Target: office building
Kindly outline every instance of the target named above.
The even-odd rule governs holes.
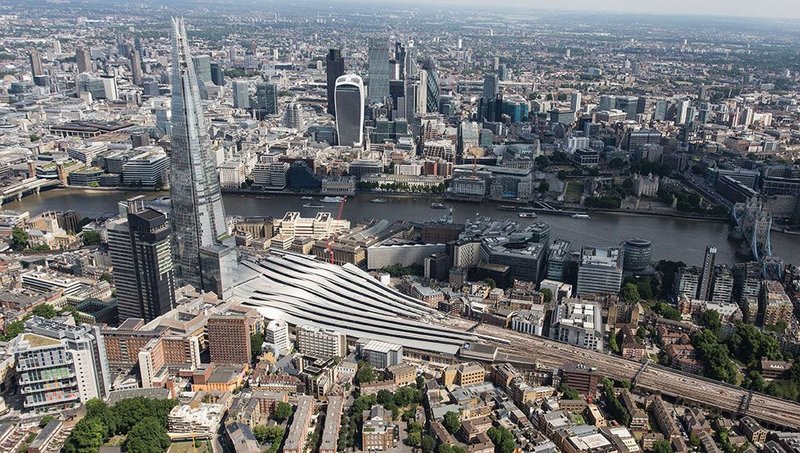
[[[699,282],[698,291],[695,297],[700,300],[710,300],[713,274],[715,266],[716,248],[714,247],[707,246],[705,250],[704,258]]]
[[[143,77],[141,57],[139,50],[133,50],[130,55],[132,82],[135,86],[143,86]]]
[[[91,72],[93,68],[92,69],[92,64],[91,53],[85,48],[80,47],[76,49],[76,61],[78,73]]]
[[[623,262],[623,270],[627,272],[640,272],[644,270],[651,264],[652,256],[652,245],[651,241],[639,238],[636,238],[624,241],[621,245],[624,253]]]
[[[217,86],[224,86],[224,70],[221,62],[210,62],[210,67],[212,83]]]
[[[256,96],[257,108],[263,111],[264,115],[277,115],[278,111],[278,93],[277,86],[273,83],[261,81],[256,84]]]
[[[250,329],[247,317],[241,314],[231,312],[210,316],[206,327],[211,362],[219,364],[249,364],[251,360],[251,350]]]
[[[29,58],[31,70],[33,77],[40,77],[45,75],[42,60],[41,53],[33,48],[29,54]]]
[[[555,307],[552,313],[550,323],[550,338],[576,346],[603,352],[603,344],[604,336],[600,306],[592,303],[584,303],[577,299],[565,299]]]
[[[336,127],[339,145],[362,147],[364,142],[363,132],[364,124],[364,92],[363,81],[360,76],[352,74],[342,76],[337,79],[335,89],[336,119]]]
[[[172,59],[172,111],[171,126],[172,130],[171,151],[171,220],[173,228],[176,276],[180,281],[192,284],[204,290],[215,291],[223,299],[229,297],[233,282],[236,259],[235,248],[222,244],[221,240],[228,235],[218,176],[202,108],[197,80],[182,19],[174,19],[172,23],[173,54]],[[215,255],[226,260],[212,263]],[[221,248],[231,249],[228,253],[221,253]]]
[[[245,80],[234,80],[232,84],[233,90],[232,89],[233,99],[233,107],[239,109],[246,109],[250,108],[249,85],[249,81]]]
[[[303,325],[298,327],[296,332],[297,348],[300,353],[327,360],[334,357],[344,358],[347,354],[347,339],[344,333],[331,330],[318,328],[307,325]]]
[[[438,76],[438,72],[433,58],[428,58],[422,68],[422,69],[426,71],[426,113],[438,113],[439,109],[440,95],[440,90]]]
[[[475,156],[465,155],[466,152],[472,148],[480,146],[480,128],[478,123],[470,121],[462,121],[459,125],[457,139],[458,139],[457,148],[457,152],[466,160],[470,158],[475,159]]]
[[[169,170],[169,158],[163,148],[159,146],[144,146],[138,147],[133,150],[136,154],[132,156],[121,167],[123,185],[129,187],[156,189],[165,185],[167,181],[167,177]]]
[[[374,369],[385,369],[391,366],[397,365],[403,362],[403,346],[396,344],[388,343],[376,340],[370,340],[358,346],[362,359],[370,363]]]
[[[483,98],[485,102],[487,102],[495,98],[499,92],[499,83],[497,75],[494,73],[488,73],[484,75],[483,90]]]
[[[660,99],[656,101],[654,114],[653,115],[653,119],[656,121],[665,121],[667,117],[668,107],[669,109],[669,104],[667,100]]]
[[[443,384],[448,387],[454,385],[463,387],[468,386],[482,384],[485,380],[486,374],[485,370],[480,364],[472,362],[454,364],[449,366],[443,370]]]
[[[34,316],[25,322],[25,331],[14,344],[13,349],[19,386],[19,391],[25,411],[38,413],[55,412],[71,409],[93,398],[105,399],[109,394],[111,382],[104,342],[99,327],[86,325],[73,326]]]
[[[583,364],[567,363],[562,368],[562,382],[566,382],[569,387],[582,395],[594,397],[597,391],[597,387],[600,379],[600,374],[596,368],[591,368]]]
[[[303,106],[300,103],[290,102],[286,107],[283,120],[283,125],[288,128],[300,130],[303,128],[304,122]]]
[[[170,237],[171,229],[164,214],[152,208],[145,208],[142,199],[133,199],[128,201],[127,218],[113,222],[108,229],[109,254],[111,258],[120,319],[133,318],[141,318],[148,322],[172,309],[175,304],[175,288]]]
[[[581,253],[581,259],[578,270],[577,291],[578,295],[597,293],[618,293],[621,287],[622,279],[622,263],[623,255],[619,247],[600,248],[594,247],[583,247]]]
[[[68,278],[61,277],[55,274],[33,270],[22,274],[21,279],[22,287],[43,293],[56,292],[61,292],[67,296],[76,295],[83,290],[80,281]]]
[[[549,247],[547,254],[546,275],[547,279],[558,281],[563,281],[564,276],[563,273],[565,265],[569,262],[571,251],[571,243],[568,241],[560,239],[556,239]]]
[[[570,94],[570,110],[574,112],[579,113],[581,109],[582,104],[581,103],[581,95],[580,91],[576,91]]]
[[[212,83],[211,63],[209,55],[196,55],[191,57],[194,67],[195,73],[199,81],[201,81],[205,84]]]
[[[341,53],[341,49],[329,49],[326,59],[326,70],[327,82],[326,86],[327,90],[327,112],[332,115],[336,116],[335,93],[336,81],[345,74],[345,60]]]
[[[378,38],[370,38],[368,46],[368,71],[369,75],[368,92],[370,103],[383,103],[389,96],[389,83],[391,74],[389,58],[389,45],[387,40]]]
[[[265,342],[277,357],[285,355],[290,351],[291,347],[288,325],[284,320],[272,320],[267,325],[265,331]]]

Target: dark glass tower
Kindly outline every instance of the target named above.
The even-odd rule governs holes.
[[[206,123],[203,113],[197,74],[193,65],[183,19],[173,19],[171,131],[171,221],[173,229],[173,250],[177,278],[183,283],[190,283],[202,289],[215,292],[224,299],[230,295],[235,264],[235,253],[224,253],[222,240],[229,237],[225,223],[221,192]],[[210,257],[218,256],[221,260],[214,264]]]
[[[132,80],[133,84],[137,86],[143,86],[143,75],[142,68],[141,55],[138,50],[133,50],[130,55]]]
[[[276,115],[278,111],[277,89],[276,84],[264,81],[256,83],[256,100],[258,109],[262,110],[265,115]],[[330,103],[333,103],[332,97]],[[333,83],[335,86],[335,79]]]
[[[141,318],[147,322],[170,310],[175,304],[175,289],[170,237],[171,230],[165,214],[152,208],[144,208],[142,200],[128,200],[127,219],[115,222],[108,230],[109,253],[113,264],[113,273],[116,290],[120,320],[132,317]]]
[[[329,51],[326,59],[327,89],[327,112],[335,116],[335,101],[334,97],[335,93],[335,87],[337,79],[343,75],[345,70],[345,63],[344,58],[341,54],[340,49],[329,49]]]
[[[217,86],[221,86],[224,85],[224,70],[221,62],[211,62],[210,65],[212,83]]]

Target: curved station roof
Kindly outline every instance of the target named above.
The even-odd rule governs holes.
[[[238,282],[234,295],[242,304],[257,308],[262,315],[269,319],[281,319],[292,325],[309,325],[341,332],[358,339],[373,339],[402,345],[414,349],[454,355],[464,343],[474,341],[475,337],[467,332],[442,327],[431,323],[431,319],[443,317],[441,313],[419,301],[383,284],[367,273],[352,265],[337,266],[322,262],[311,257],[287,253],[273,253],[261,260],[243,260],[239,266]]]

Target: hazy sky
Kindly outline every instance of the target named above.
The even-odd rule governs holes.
[[[489,5],[504,6],[516,6],[534,9],[540,8],[554,10],[603,11],[681,15],[706,15],[755,17],[800,18],[800,0],[557,0],[493,0],[488,2],[484,0],[404,0],[409,3],[436,3],[457,5],[462,4],[473,4],[485,7]],[[381,2],[390,0],[377,0]]]

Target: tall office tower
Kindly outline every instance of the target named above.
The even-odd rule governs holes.
[[[108,100],[115,100],[119,99],[118,90],[116,80],[113,75],[101,75],[100,80],[103,87],[104,98]]]
[[[714,247],[706,246],[704,257],[696,298],[702,300],[710,300],[712,285],[712,280],[715,264],[716,248]]]
[[[416,116],[416,95],[419,82],[414,80],[412,77],[407,77],[404,82],[405,95],[403,101],[405,112],[404,116],[410,123]]]
[[[480,128],[478,123],[470,121],[463,121],[458,125],[457,136],[457,150],[460,156],[463,156],[465,152],[471,148],[479,146],[480,142]]]
[[[426,72],[426,111],[429,113],[435,113],[439,111],[440,91],[438,76],[438,72],[435,65],[433,58],[428,58],[425,63],[424,68]]]
[[[196,55],[191,58],[194,65],[195,71],[198,79],[204,83],[212,83],[211,70],[211,64],[209,55]]]
[[[296,332],[297,348],[300,353],[323,359],[327,359],[335,357],[345,357],[347,354],[347,338],[344,333],[332,330],[320,328],[308,325],[302,325],[297,327]]]
[[[299,130],[303,129],[304,125],[304,116],[302,106],[301,104],[292,102],[287,105],[286,110],[284,116],[284,127],[291,128]]]
[[[138,50],[132,50],[130,58],[131,62],[131,66],[132,80],[133,84],[137,86],[142,86],[143,82],[143,76],[142,69],[141,56]]]
[[[25,322],[25,332],[20,335],[13,348],[19,384],[19,392],[26,412],[55,412],[72,408],[93,398],[106,399],[112,386],[104,341],[99,327],[86,324],[73,326],[35,316]]]
[[[233,94],[233,107],[239,109],[246,109],[250,107],[249,90],[249,81],[245,80],[234,80],[232,84],[233,88],[232,92]]]
[[[498,78],[496,74],[492,73],[488,73],[484,75],[483,92],[483,98],[487,102],[496,97],[499,92]]]
[[[44,70],[41,55],[39,51],[32,49],[29,56],[30,60],[31,70],[33,77],[44,76]]]
[[[211,62],[210,65],[212,83],[217,86],[224,86],[224,70],[221,62]]]
[[[57,39],[56,38],[53,42],[53,52],[56,54],[60,54],[62,53],[62,49],[60,41]]]
[[[401,80],[406,77],[406,49],[404,45],[400,42],[396,42],[394,51],[395,55],[395,60],[399,65],[399,79]]]
[[[509,72],[508,68],[506,64],[500,64],[497,70],[498,75],[498,79],[501,81],[506,81],[510,79]]]
[[[403,74],[405,79],[412,78],[416,77],[418,72],[417,60],[416,53],[413,42],[409,42],[405,50],[405,61]]]
[[[289,335],[288,324],[282,320],[272,320],[267,325],[265,331],[265,341],[272,349],[276,357],[282,356],[288,353],[291,347]]]
[[[336,122],[336,126],[338,138],[338,144],[346,146],[354,146],[358,147],[363,146],[364,139],[363,135],[364,121],[364,90],[363,81],[360,76],[353,74],[348,74],[338,78],[335,85]]]
[[[91,55],[90,51],[84,48],[80,47],[76,49],[76,62],[78,70],[78,73],[88,72],[92,72],[92,66]]]
[[[335,87],[337,79],[344,75],[345,67],[345,62],[344,57],[342,57],[340,49],[329,49],[329,51],[326,59],[327,91],[327,112],[330,114],[335,116],[336,112],[335,105]]]
[[[119,315],[121,320],[129,318],[141,318],[148,322],[170,310],[175,304],[175,288],[170,236],[171,231],[165,214],[151,208],[145,208],[142,198],[128,199],[127,217],[112,223],[108,230],[109,254],[112,260],[114,281],[117,293]]]
[[[570,110],[576,112],[576,116],[581,109],[581,100],[582,95],[581,95],[580,91],[576,91],[571,94],[570,99]]]
[[[690,100],[683,100],[678,103],[677,107],[676,124],[683,124],[687,123],[688,117],[688,112],[690,105]]]
[[[423,70],[420,70],[417,76],[418,81],[416,85],[415,96],[416,105],[415,106],[415,115],[424,115],[427,111],[428,75],[427,71]]]
[[[263,111],[265,115],[276,115],[278,112],[278,106],[277,89],[276,84],[264,81],[256,83],[256,97],[257,107]]]
[[[251,357],[251,344],[250,333],[247,318],[240,314],[225,313],[209,317],[207,323],[208,344],[211,362],[221,364],[243,364],[250,363]]]
[[[653,119],[657,121],[663,121],[666,119],[668,108],[668,102],[665,100],[657,100],[656,102],[654,115]]]
[[[172,19],[173,47],[172,51],[171,156],[171,220],[173,232],[173,248],[176,277],[180,282],[192,284],[206,291],[213,291],[224,300],[231,296],[233,288],[236,259],[235,246],[222,243],[222,239],[228,237],[220,187],[207,127],[202,110],[197,79],[190,52],[183,19]]]
[[[619,247],[600,248],[584,246],[581,251],[581,259],[578,270],[577,289],[577,295],[596,293],[618,293],[621,287],[623,271],[623,255]]]
[[[389,96],[390,65],[389,60],[389,48],[388,41],[382,39],[372,38],[369,40],[368,55],[368,69],[369,75],[368,92],[368,96],[371,103],[379,103],[384,102]]]

